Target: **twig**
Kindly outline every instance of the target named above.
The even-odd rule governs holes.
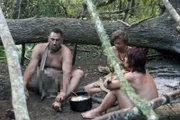
[[[76,96],[78,96],[74,91],[70,91]]]

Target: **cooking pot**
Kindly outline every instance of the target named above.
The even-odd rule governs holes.
[[[92,107],[92,100],[90,95],[87,94],[89,93],[82,91],[78,91],[80,92],[76,92],[75,94],[72,94],[72,96],[70,100],[70,106],[71,110],[79,112],[82,112],[90,110]]]

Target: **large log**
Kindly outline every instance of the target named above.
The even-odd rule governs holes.
[[[160,16],[156,18],[153,18],[131,26],[128,32],[129,40],[129,44],[134,45],[141,47],[147,47],[162,50],[168,51],[180,54],[180,36],[176,28],[177,28],[178,24],[169,13],[169,10],[167,10]],[[179,11],[180,5],[179,0],[171,0],[170,2],[178,14],[179,12],[180,14],[180,9]]]
[[[64,41],[69,42],[81,44],[88,44],[99,45],[101,44],[93,23],[90,21],[84,21],[79,19],[67,18],[30,18],[28,19],[24,19],[8,20],[8,25],[10,29],[11,33],[16,44],[31,43],[41,42],[45,42],[48,34],[49,30],[54,27],[58,27],[62,29],[64,33]],[[130,27],[124,24],[117,22],[103,22],[103,24],[108,35],[110,36],[112,32],[118,29],[127,29],[128,44],[134,46],[150,48],[161,50],[169,51],[171,52],[180,54],[180,36],[176,30],[177,24],[168,12],[166,12],[160,16],[156,18],[149,19],[130,26]],[[173,6],[175,9],[180,8],[180,3],[175,2],[179,0],[172,0],[171,2]],[[177,12],[180,12],[178,9]],[[0,44],[2,44],[1,40]]]
[[[29,43],[44,42],[48,39],[47,38],[49,32],[53,27],[57,27],[61,29],[62,30],[64,34],[63,39],[64,37],[64,41],[69,42],[81,44],[89,44],[100,45],[99,37],[98,36],[93,23],[89,21],[79,20],[81,19],[65,18],[31,18],[27,19],[18,19],[14,20],[10,19],[6,21],[8,21],[8,25],[10,29],[11,33],[16,44]],[[118,29],[121,29],[125,27],[123,24],[115,22],[104,22],[104,27],[105,27],[108,34],[109,35],[111,35],[112,32]]]
[[[180,54],[180,36],[176,30],[177,23],[176,25],[176,23],[168,13],[166,13],[156,18],[154,18],[147,20],[135,25],[132,25],[129,29],[127,33],[128,33],[129,43],[131,45],[135,45],[141,47],[152,48],[160,50],[164,50]]]

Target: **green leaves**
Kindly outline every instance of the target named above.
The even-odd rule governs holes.
[[[7,60],[4,48],[3,46],[0,46],[0,61],[6,62]]]
[[[63,17],[78,18],[81,16],[82,8],[82,0],[32,0],[23,0],[21,11],[21,18],[27,18],[36,16],[43,17]],[[131,0],[131,7],[129,11],[129,13],[127,17],[126,22],[130,23],[139,21],[150,17],[154,17],[157,16],[158,12],[158,3],[160,3],[156,0]],[[98,5],[103,3],[106,5],[100,5],[102,6],[98,7],[98,11],[100,14],[101,19],[108,20],[118,20],[123,18],[125,9],[126,9],[127,4],[128,0],[116,0],[112,2],[108,2],[111,0],[104,0],[98,1],[100,0],[94,0],[95,4]],[[2,0],[1,5],[4,13],[7,19],[11,17],[11,9],[13,4],[13,0]],[[90,17],[87,15],[86,13],[86,17]]]

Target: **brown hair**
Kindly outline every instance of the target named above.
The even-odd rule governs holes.
[[[133,68],[132,72],[136,71],[139,72],[144,73],[145,75],[146,71],[145,69],[146,59],[147,59],[146,56],[143,51],[138,48],[129,48],[127,52],[127,54],[128,62],[129,66]]]
[[[63,32],[58,28],[53,28],[50,33],[52,32],[57,33],[58,33],[62,36],[61,37],[63,36]]]
[[[116,39],[120,39],[121,40],[126,44],[127,42],[126,35],[125,37],[125,32],[121,30],[116,30],[118,31],[113,32],[111,38],[111,44],[113,44]]]

